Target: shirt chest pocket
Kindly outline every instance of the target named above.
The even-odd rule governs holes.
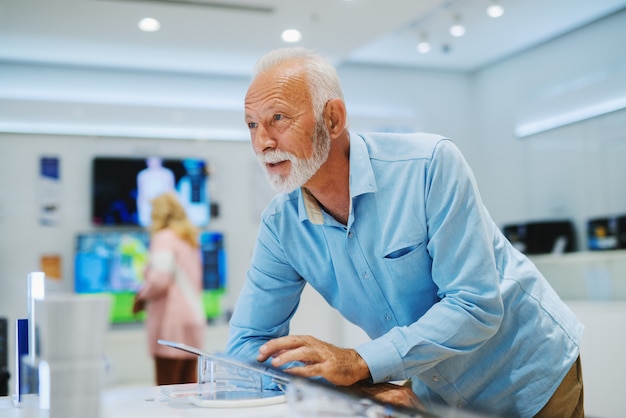
[[[414,225],[405,229],[397,224],[393,229],[387,231],[387,237],[383,236],[383,240],[382,255],[385,260],[396,261],[400,261],[406,258],[411,258],[418,253],[426,251],[426,247],[427,235],[421,231],[417,231]]]
[[[380,247],[381,255],[385,262],[400,263],[406,259],[411,259],[426,251],[426,246],[428,239],[427,231],[424,229],[425,224],[424,217],[418,209],[414,207],[408,207],[402,211],[407,215],[396,217],[386,217],[382,224],[380,240]]]
[[[420,243],[416,243],[418,244],[415,244],[400,248],[393,250],[385,255],[384,254],[384,258],[388,260],[392,260],[399,259],[411,253],[417,249],[419,247]]]
[[[416,272],[420,272],[426,267],[430,266],[431,262],[429,254],[427,250],[427,234],[413,226],[404,228],[398,225],[393,229],[388,230],[389,235],[386,237],[387,241],[381,249],[383,262],[386,266],[387,272],[397,277],[406,277],[406,275],[414,276]]]
[[[383,285],[385,288],[399,299],[421,301],[432,300],[427,295],[432,295],[433,299],[436,293],[433,288],[433,282],[429,280],[432,261],[426,248],[426,241],[422,241],[389,248],[383,256],[383,263],[385,267],[386,277],[388,278]],[[417,303],[412,309],[422,308]],[[422,310],[418,314],[423,314]]]
[[[409,243],[398,246],[391,247],[383,251],[383,257],[386,262],[392,265],[400,265],[406,263],[413,263],[422,258],[426,253],[426,241],[419,241],[421,242]]]

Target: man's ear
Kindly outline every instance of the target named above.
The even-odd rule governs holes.
[[[338,137],[344,130],[346,125],[346,108],[344,100],[337,98],[328,101],[325,108],[325,119],[327,124],[327,128],[332,138]]]

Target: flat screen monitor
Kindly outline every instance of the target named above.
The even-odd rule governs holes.
[[[132,314],[133,299],[144,281],[144,272],[149,260],[149,232],[141,230],[130,231],[106,231],[90,232],[78,234],[76,240],[74,289],[77,294],[105,293],[111,295],[112,299],[110,322],[114,324],[140,322],[145,319],[144,313],[137,315]],[[199,236],[203,273],[203,301],[207,320],[218,318],[221,314],[221,298],[226,286],[226,256],[223,244],[223,234],[219,232],[205,231]]]
[[[79,234],[76,240],[75,265],[75,293],[109,293],[112,297],[111,314],[110,318],[112,323],[135,322],[143,320],[143,315],[132,315],[132,308],[134,296],[143,283],[143,271],[148,262],[149,236],[148,232],[140,231],[116,232],[99,232]]]
[[[171,191],[175,192],[186,210],[188,217],[196,226],[205,227],[210,221],[210,201],[209,197],[207,168],[204,160],[191,158],[181,159],[154,157],[141,158],[97,157],[93,159],[92,172],[92,188],[91,217],[93,225],[104,226],[128,226],[135,225],[146,227],[150,222],[151,200],[164,192]]]

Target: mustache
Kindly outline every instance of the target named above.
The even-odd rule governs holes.
[[[266,152],[262,154],[257,154],[257,158],[260,163],[265,164],[271,164],[276,163],[287,160],[292,161],[296,158],[292,153],[285,151],[276,150],[272,150]]]

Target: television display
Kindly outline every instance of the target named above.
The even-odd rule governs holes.
[[[135,316],[132,312],[134,296],[143,283],[143,271],[148,261],[149,235],[146,231],[132,231],[127,232],[103,232],[79,234],[76,240],[75,267],[75,293],[109,293],[112,297],[111,314],[110,318],[112,323],[134,322],[144,320],[142,315]]]
[[[111,294],[112,302],[110,318],[111,323],[130,323],[143,321],[145,314],[133,315],[132,308],[134,297],[144,281],[144,270],[148,263],[149,255],[149,232],[137,231],[106,231],[77,234],[75,257],[75,292],[80,294],[99,293]],[[226,256],[223,244],[223,233],[206,231],[199,236],[203,267],[203,297],[206,319],[213,319],[221,316],[221,297],[226,286]]]
[[[224,246],[224,238],[221,232],[206,231],[200,234],[200,246],[202,254],[203,274],[203,298],[205,313],[208,320],[217,318],[222,314],[221,305],[221,297],[224,293],[227,283],[227,272],[226,268],[227,264],[226,253]]]
[[[588,248],[593,251],[600,250],[613,250],[626,248],[626,214],[619,216],[613,216],[592,218],[587,220],[587,234]]]
[[[520,251],[529,255],[570,252],[577,251],[576,235],[574,225],[572,221],[566,219],[564,220],[556,220],[538,221],[515,224],[510,224],[502,226],[502,231],[506,238]]]
[[[92,172],[92,223],[99,226],[126,226],[135,225],[146,227],[150,222],[150,200],[167,191],[174,191],[185,208],[190,220],[199,227],[205,227],[210,221],[210,202],[208,190],[208,178],[205,160],[189,158],[185,159],[172,159],[157,157],[137,158],[97,157],[93,159]]]

